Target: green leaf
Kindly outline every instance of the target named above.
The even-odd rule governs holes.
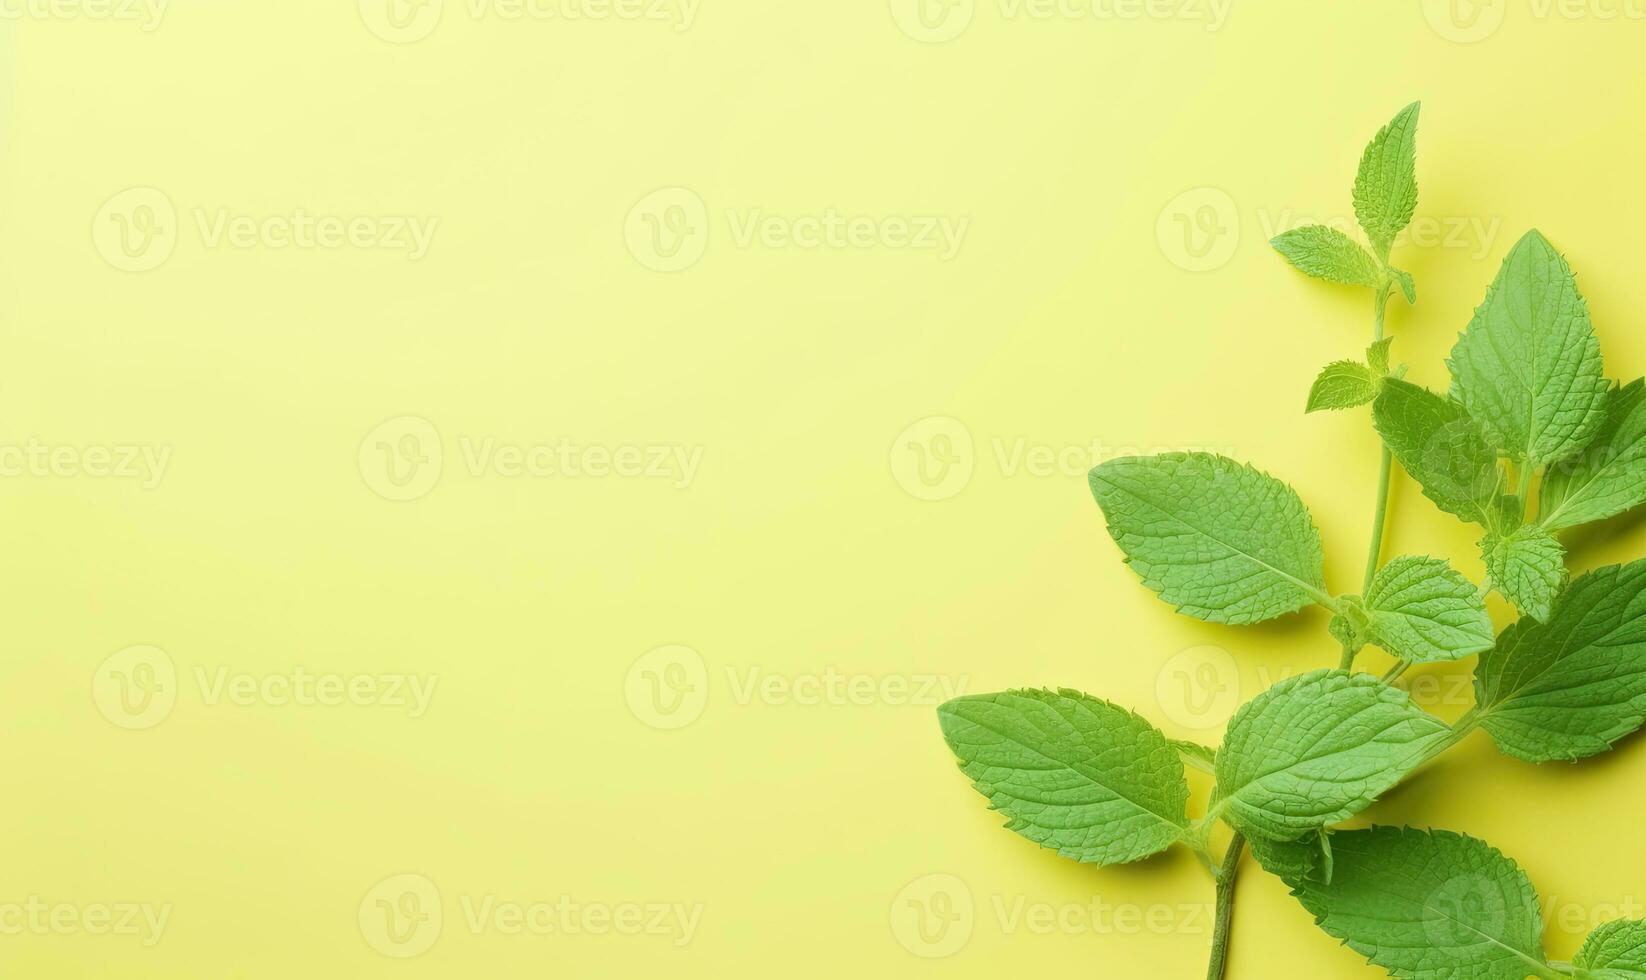
[[[1253,468],[1222,457],[1200,453],[1173,453],[1150,457],[1124,457],[1104,463],[1090,471],[1091,491],[1107,517],[1108,529],[1145,585],[1184,613],[1207,621],[1239,625],[1261,622],[1301,609],[1312,602],[1329,603],[1323,579],[1323,554],[1318,531],[1300,499],[1288,486]]]
[[[1335,613],[1328,623],[1328,632],[1350,651],[1360,651],[1370,640],[1372,614],[1361,597],[1354,595],[1337,596]]]
[[[1393,341],[1393,337],[1387,337],[1372,344],[1367,350],[1367,363],[1379,378],[1386,377],[1390,371],[1390,348]]]
[[[1388,271],[1395,282],[1399,287],[1409,305],[1415,305],[1417,298],[1415,281],[1410,273],[1397,269],[1391,268]]]
[[[1427,496],[1443,510],[1470,522],[1488,524],[1503,476],[1495,454],[1480,429],[1458,403],[1403,380],[1387,378],[1373,408],[1374,423],[1386,445]]]
[[[1592,443],[1580,454],[1550,467],[1543,485],[1543,526],[1552,531],[1601,520],[1646,503],[1646,380],[1636,380],[1628,385],[1613,389],[1608,397],[1606,419]]]
[[[1425,760],[1428,751],[1451,733],[1447,725],[1417,708],[1406,694],[1367,675],[1325,669],[1284,680],[1242,707],[1232,720],[1217,759],[1218,790],[1212,806],[1247,836],[1290,841],[1350,817],[1367,807]]]
[[[1293,841],[1274,841],[1260,837],[1248,838],[1247,842],[1254,858],[1263,869],[1295,887],[1302,879],[1324,875],[1326,847],[1324,830]]]
[[[1491,585],[1507,598],[1524,614],[1539,620],[1547,620],[1556,598],[1567,581],[1567,571],[1564,564],[1565,550],[1550,533],[1537,525],[1524,525],[1504,534],[1489,532],[1481,542],[1481,553],[1487,569]]]
[[[1485,728],[1505,754],[1531,762],[1580,759],[1599,754],[1646,722],[1646,559],[1626,565],[1602,568],[1578,578],[1561,595],[1545,623],[1524,618],[1504,630],[1493,650],[1483,655],[1476,670],[1476,696]]]
[[[1099,865],[1133,862],[1164,850],[1182,836],[1188,825],[1186,807],[1189,791],[1178,752],[1160,731],[1131,712],[1075,691],[1023,690],[958,698],[939,707],[943,735],[977,790],[1010,819],[1007,828],[1068,858]]]
[[[1270,244],[1295,267],[1309,276],[1334,282],[1376,288],[1382,281],[1377,260],[1356,242],[1336,229],[1321,225],[1309,225],[1290,230],[1273,238]]]
[[[1376,397],[1380,382],[1367,365],[1351,361],[1339,361],[1328,365],[1316,379],[1309,394],[1306,412],[1311,413],[1322,410],[1345,409],[1370,403]]]
[[[1480,589],[1440,559],[1408,556],[1394,559],[1378,571],[1363,601],[1371,612],[1369,638],[1395,657],[1415,663],[1432,663],[1456,660],[1491,648],[1494,642],[1494,629]]]
[[[1192,741],[1169,739],[1170,743],[1179,753],[1187,764],[1197,769],[1210,773],[1215,771],[1216,750]]]
[[[1418,193],[1415,175],[1416,134],[1420,109],[1420,103],[1413,103],[1405,108],[1377,134],[1364,151],[1353,191],[1355,212],[1379,256],[1386,259],[1395,237],[1409,225],[1415,211]]]
[[[1524,980],[1529,974],[1550,975],[1541,943],[1542,922],[1537,895],[1526,875],[1513,861],[1481,841],[1448,832],[1376,827],[1366,830],[1338,832],[1331,836],[1336,868],[1330,881],[1306,878],[1295,884],[1293,893],[1323,929],[1396,977],[1418,980]]]
[[[1455,346],[1449,362],[1455,385],[1470,416],[1477,420],[1492,444],[1510,457],[1536,468],[1572,455],[1589,443],[1604,422],[1608,390],[1598,340],[1569,266],[1542,235],[1533,230],[1513,247],[1481,306]]]
[[[1524,524],[1524,503],[1518,494],[1504,493],[1497,497],[1493,502],[1488,515],[1488,525],[1498,536],[1507,535],[1521,528]]]
[[[1593,930],[1572,964],[1585,972],[1578,975],[1599,980],[1646,980],[1646,920],[1614,920]]]

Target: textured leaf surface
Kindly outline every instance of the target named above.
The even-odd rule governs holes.
[[[1409,556],[1394,559],[1378,571],[1363,601],[1371,613],[1370,639],[1395,657],[1418,663],[1451,661],[1489,649],[1494,643],[1494,629],[1480,589],[1441,559]]]
[[[1355,241],[1336,229],[1321,225],[1309,225],[1287,231],[1271,239],[1271,245],[1295,267],[1309,276],[1339,283],[1375,287],[1381,283],[1381,273],[1376,259]]]
[[[1567,571],[1564,565],[1565,549],[1551,534],[1537,525],[1524,525],[1504,534],[1490,533],[1481,541],[1481,550],[1491,583],[1523,613],[1540,620],[1546,620],[1557,596],[1567,581]]]
[[[1416,206],[1418,193],[1415,175],[1416,136],[1420,109],[1418,102],[1405,108],[1377,134],[1363,153],[1353,192],[1355,212],[1360,223],[1380,255],[1386,256],[1396,236],[1411,222]]]
[[[1321,833],[1310,833],[1301,839],[1290,841],[1275,841],[1260,837],[1247,838],[1247,842],[1253,857],[1263,869],[1295,887],[1302,879],[1325,874],[1325,851],[1321,838]]]
[[[1525,618],[1505,629],[1494,649],[1482,656],[1476,671],[1476,692],[1485,728],[1504,753],[1531,762],[1577,759],[1597,755],[1646,722],[1646,559],[1626,565],[1603,568],[1578,578],[1561,594],[1546,624]]]
[[[1388,448],[1431,500],[1443,510],[1471,522],[1486,524],[1502,478],[1497,458],[1484,435],[1460,404],[1407,381],[1386,378],[1373,408],[1374,423]]]
[[[977,790],[1010,819],[1007,828],[1062,855],[1086,863],[1111,864],[1135,861],[1159,852],[1178,840],[1187,826],[1186,806],[1189,792],[1179,751],[1154,727],[1131,712],[1075,691],[1024,690],[959,698],[943,705],[938,711],[945,738]]]
[[[1215,455],[1174,453],[1150,457],[1123,457],[1092,469],[1089,484],[1107,519],[1109,531],[1145,584],[1184,613],[1207,621],[1245,625],[1271,619],[1325,599],[1322,549],[1318,531],[1300,499],[1287,485],[1251,467]]]
[[[1607,402],[1606,420],[1591,444],[1578,455],[1551,467],[1544,483],[1542,525],[1552,531],[1602,520],[1646,502],[1646,381],[1638,380],[1611,392]]]
[[[1592,932],[1572,963],[1585,973],[1578,974],[1598,980],[1646,980],[1646,920],[1617,920],[1603,924]]]
[[[1281,681],[1243,707],[1232,720],[1217,762],[1218,803],[1226,803],[1225,817],[1246,835],[1283,841],[1297,839],[1319,828],[1344,820],[1363,810],[1423,761],[1427,750],[1451,731],[1445,724],[1416,707],[1405,693],[1365,675],[1334,671],[1319,671]]]
[[[1367,363],[1372,369],[1374,374],[1380,378],[1388,375],[1390,371],[1390,350],[1393,338],[1387,337],[1370,345],[1367,352]]]
[[[1339,361],[1328,365],[1316,379],[1309,394],[1306,411],[1312,413],[1316,411],[1351,408],[1370,403],[1376,396],[1380,381],[1366,364],[1350,361]]]
[[[1603,376],[1602,356],[1586,306],[1565,259],[1535,230],[1515,244],[1481,305],[1451,353],[1450,367],[1465,407],[1497,449],[1537,467],[1572,455],[1588,444],[1604,421],[1609,384]]]
[[[1328,624],[1328,632],[1346,648],[1358,651],[1371,641],[1370,633],[1372,614],[1361,597],[1353,595],[1343,595],[1336,598],[1337,609]]]
[[[1508,858],[1481,841],[1448,832],[1376,827],[1332,834],[1335,870],[1329,883],[1314,877],[1295,884],[1294,893],[1323,929],[1395,976],[1412,980],[1524,980],[1530,974],[1547,974],[1541,942],[1542,924],[1537,895],[1526,875]]]
[[[1408,304],[1415,304],[1417,300],[1416,283],[1411,274],[1398,269],[1390,268],[1390,273],[1401,290]]]

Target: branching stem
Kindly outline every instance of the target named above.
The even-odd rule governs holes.
[[[1380,471],[1368,558],[1363,580],[1362,595],[1369,591],[1378,566],[1381,555],[1392,469],[1392,455],[1387,446],[1383,444],[1380,448]],[[1377,291],[1374,303],[1375,324],[1374,343],[1384,339],[1386,311],[1392,288],[1386,285]]]
[[[1239,868],[1245,843],[1244,837],[1237,832],[1231,841],[1217,876],[1215,925],[1212,952],[1208,972],[1208,980],[1223,980],[1227,966],[1231,931],[1234,895]]]

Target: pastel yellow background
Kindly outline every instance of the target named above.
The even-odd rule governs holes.
[[[1004,0],[922,25],[881,0],[810,4],[707,0],[654,21],[590,1],[519,19],[448,0],[438,24],[343,0],[171,0],[158,23],[7,0],[0,41],[13,89],[5,94],[0,447],[62,447],[75,466],[130,447],[168,455],[157,480],[24,465],[0,480],[5,621],[0,720],[8,803],[0,812],[0,907],[67,906],[68,926],[0,931],[0,974],[17,978],[636,977],[1203,976],[1211,883],[1186,853],[1116,870],[1078,867],[1005,832],[956,770],[934,723],[939,691],[1064,684],[1133,706],[1174,735],[1216,740],[1229,705],[1206,704],[1231,679],[1239,697],[1336,657],[1321,614],[1244,632],[1174,616],[1123,568],[1084,486],[1084,468],[1119,451],[1207,447],[1251,461],[1295,484],[1323,529],[1333,588],[1354,591],[1365,551],[1377,446],[1364,413],[1302,415],[1313,372],[1370,340],[1369,303],[1286,270],[1264,239],[1302,220],[1344,219],[1360,147],[1402,104],[1422,98],[1419,228],[1395,259],[1418,277],[1420,305],[1392,307],[1397,357],[1429,384],[1504,252],[1530,226],[1546,231],[1578,269],[1614,377],[1646,374],[1639,172],[1646,19],[1508,0],[1450,21],[1444,3],[1241,0],[1158,6],[1184,17],[1031,16]],[[1499,757],[1480,734],[1374,810],[1377,821],[1468,830],[1514,855],[1558,914],[1547,942],[1566,958],[1593,920],[1641,910],[1643,743],[1582,765],[1535,768]],[[1277,881],[1253,872],[1241,885],[1232,978],[1378,976],[1314,927]],[[1388,551],[1444,554],[1479,579],[1472,538],[1399,479]],[[421,715],[379,689],[334,705],[294,703],[277,685],[300,671],[338,679],[437,678]],[[281,248],[279,228],[215,239],[213,222],[296,214],[367,219],[359,244]],[[607,910],[603,934],[509,931],[479,912],[508,903]],[[581,475],[473,464],[488,445],[572,447]],[[1579,567],[1646,555],[1646,533],[1624,521],[1577,542]],[[90,934],[88,909],[126,905],[168,911],[161,935]],[[436,222],[425,256],[378,243],[403,216]],[[939,217],[964,230],[952,257],[899,235]],[[653,905],[690,911],[694,929],[610,926]],[[874,222],[812,248],[792,243],[830,213]],[[665,459],[662,476],[606,473],[602,452]],[[1455,668],[1437,673],[1428,704],[1450,717],[1461,711]],[[956,900],[948,933],[913,928],[937,890]],[[276,680],[240,702],[202,687],[217,676]],[[427,918],[386,939],[378,901]],[[383,452],[431,480],[397,487]]]

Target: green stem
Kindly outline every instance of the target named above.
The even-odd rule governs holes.
[[[1339,669],[1343,671],[1348,671],[1352,669],[1355,660],[1359,652],[1359,648],[1354,647],[1346,642],[1342,644],[1342,654],[1340,661]]]
[[[1362,595],[1369,591],[1381,557],[1392,468],[1392,455],[1385,444],[1380,451],[1380,472],[1368,558],[1363,580]],[[1384,339],[1386,311],[1390,295],[1390,287],[1386,285],[1377,291],[1374,307],[1375,320],[1374,343]]]
[[[1372,533],[1362,590],[1363,595],[1369,590],[1378,567],[1381,554],[1386,519],[1387,503],[1390,487],[1392,467],[1392,454],[1386,446],[1381,449],[1381,462]]]
[[[1470,709],[1451,726],[1451,733],[1445,738],[1437,742],[1426,751],[1420,765],[1426,765],[1462,742],[1479,727],[1486,715],[1478,705]]]
[[[1518,495],[1523,520],[1530,520],[1532,516],[1529,509],[1529,497],[1534,471],[1529,459],[1520,469]]]
[[[1208,980],[1223,980],[1227,966],[1236,880],[1246,839],[1237,832],[1230,843],[1217,879],[1216,890],[1216,913],[1212,952],[1208,972]]]
[[[1210,851],[1203,846],[1191,846],[1191,849],[1215,882],[1220,875],[1218,864],[1212,857]]]

